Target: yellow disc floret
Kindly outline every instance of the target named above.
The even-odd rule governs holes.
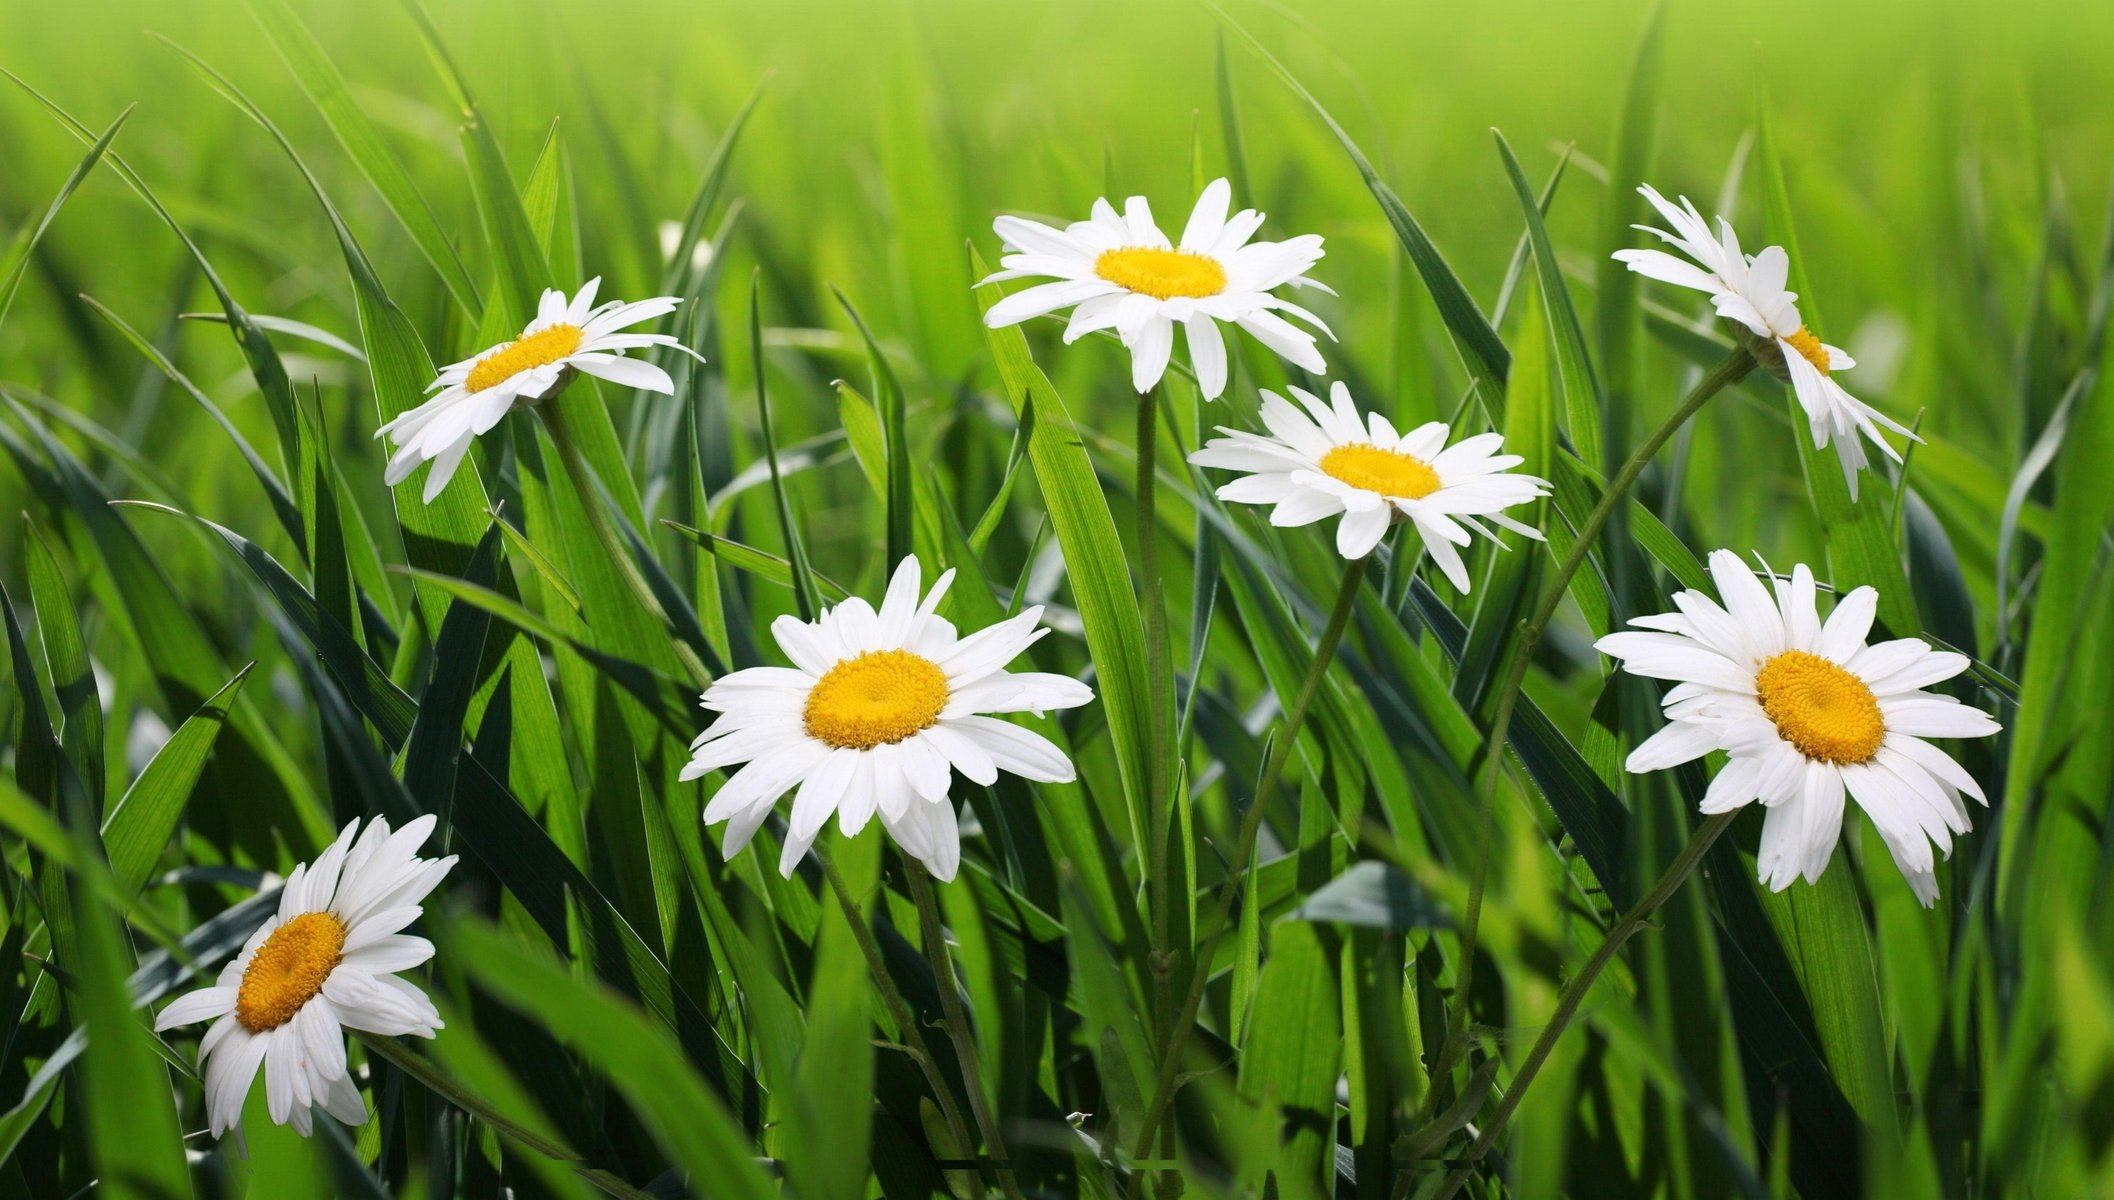
[[[1225,289],[1227,276],[1223,265],[1214,258],[1183,250],[1128,247],[1104,251],[1096,257],[1094,270],[1099,277],[1129,291],[1164,300],[1179,298],[1202,298],[1217,295]]]
[[[560,323],[526,335],[483,356],[471,367],[464,386],[472,394],[488,389],[524,371],[556,362],[578,351],[583,338],[583,331],[576,326]]]
[[[1784,339],[1796,352],[1825,376],[1830,375],[1830,355],[1820,339],[1806,327],[1802,326],[1795,333]]]
[[[1352,487],[1396,498],[1421,499],[1440,489],[1443,482],[1432,466],[1414,456],[1367,443],[1352,443],[1334,447],[1321,457],[1318,466],[1328,475]]]
[[[321,992],[325,982],[341,960],[347,929],[332,913],[305,913],[279,926],[264,942],[243,974],[235,1006],[236,1019],[250,1033],[263,1033],[288,1023],[305,1004]]]
[[[870,651],[834,664],[811,689],[803,713],[807,733],[832,747],[864,750],[901,741],[936,724],[950,694],[945,673],[933,662],[904,650]]]
[[[1870,761],[1880,749],[1887,729],[1875,694],[1857,675],[1824,658],[1801,650],[1790,650],[1770,658],[1756,675],[1757,698],[1782,737],[1808,758],[1838,765],[1854,765]]]

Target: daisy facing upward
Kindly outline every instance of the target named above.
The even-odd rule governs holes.
[[[1767,810],[1757,863],[1761,880],[1779,892],[1798,877],[1815,882],[1829,862],[1840,832],[1846,791],[1869,816],[1918,898],[1928,908],[1937,898],[1932,845],[1949,856],[1953,835],[1972,828],[1962,793],[1988,804],[1980,785],[1953,757],[1924,739],[1985,737],[1999,732],[1999,724],[1977,708],[1921,689],[1966,671],[1970,660],[1911,637],[1867,645],[1877,603],[1876,590],[1861,586],[1840,599],[1824,624],[1817,614],[1815,576],[1802,563],[1770,590],[1730,550],[1717,550],[1708,561],[1722,604],[1694,590],[1675,593],[1676,612],[1631,620],[1641,632],[1615,632],[1596,643],[1632,674],[1676,683],[1663,700],[1668,725],[1635,748],[1624,765],[1638,773],[1673,767],[1721,750],[1729,756],[1702,799],[1701,812],[1722,813],[1758,800]]]
[[[1218,324],[1236,324],[1277,354],[1314,374],[1326,370],[1313,335],[1283,319],[1282,312],[1328,334],[1327,326],[1311,312],[1274,294],[1279,287],[1328,289],[1305,275],[1324,255],[1320,235],[1303,235],[1281,242],[1250,242],[1266,218],[1251,208],[1229,215],[1232,188],[1221,178],[1204,188],[1177,242],[1171,242],[1155,222],[1145,197],[1130,196],[1120,216],[1105,198],[1094,202],[1091,218],[1059,229],[1013,216],[998,216],[993,227],[1010,252],[981,284],[1028,277],[1055,277],[1002,299],[985,314],[987,326],[1000,328],[1071,307],[1073,312],[1063,337],[1067,344],[1097,330],[1114,329],[1132,356],[1132,383],[1141,395],[1158,384],[1171,360],[1176,325],[1181,326],[1193,370],[1205,399],[1217,399],[1227,383],[1227,353]]]
[[[429,814],[392,833],[388,821],[376,816],[362,832],[355,820],[313,863],[296,867],[284,882],[277,914],[263,923],[211,986],[188,993],[163,1009],[154,1023],[157,1031],[206,1020],[215,1022],[201,1040],[198,1052],[211,1131],[216,1138],[238,1125],[250,1086],[262,1068],[271,1119],[308,1136],[312,1130],[311,1106],[319,1106],[347,1126],[365,1123],[366,1111],[347,1066],[344,1029],[384,1035],[433,1037],[443,1022],[422,990],[395,975],[424,963],[435,951],[429,940],[400,932],[422,914],[422,902],[457,861],[455,855],[431,861],[415,854],[436,826]]]
[[[781,615],[771,630],[793,667],[754,667],[723,676],[705,692],[702,706],[720,715],[695,741],[683,780],[744,762],[711,799],[703,816],[707,823],[727,822],[722,851],[730,858],[748,843],[782,794],[797,787],[779,868],[788,877],[834,813],[843,835],[857,835],[876,814],[896,842],[943,882],[954,878],[960,861],[960,840],[951,788],[953,771],[988,787],[1001,769],[1034,781],[1070,782],[1074,766],[1058,748],[1039,734],[990,715],[1073,708],[1094,698],[1089,687],[1069,677],[1041,672],[1007,672],[1004,667],[1045,634],[1039,605],[963,638],[936,610],[953,577],[948,570],[921,599],[921,567],[914,555],[900,562],[878,611],[856,596],[825,612],[812,624]]]
[[[1858,493],[1858,475],[1870,464],[1859,438],[1860,433],[1896,462],[1901,458],[1880,433],[1881,425],[1914,441],[1922,440],[1910,430],[1850,395],[1833,376],[1856,365],[1841,349],[1823,343],[1804,323],[1796,304],[1797,294],[1786,290],[1789,268],[1788,253],[1780,246],[1771,246],[1752,256],[1744,255],[1734,229],[1720,217],[1716,235],[1685,196],[1677,207],[1648,185],[1637,189],[1673,227],[1671,232],[1648,226],[1635,226],[1681,251],[1686,259],[1655,249],[1624,249],[1612,255],[1638,274],[1708,294],[1719,316],[1733,323],[1758,363],[1790,383],[1808,419],[1814,446],[1824,449],[1833,444],[1854,501]]]
[[[1188,460],[1195,465],[1247,473],[1216,491],[1220,500],[1272,506],[1271,525],[1302,526],[1340,514],[1335,545],[1346,560],[1366,557],[1397,520],[1413,523],[1431,558],[1458,590],[1468,593],[1471,583],[1458,549],[1471,543],[1471,530],[1497,540],[1483,520],[1540,541],[1542,533],[1505,515],[1503,510],[1549,494],[1545,480],[1509,471],[1523,462],[1521,456],[1501,454],[1502,435],[1486,432],[1447,446],[1447,426],[1432,421],[1402,436],[1382,414],[1360,414],[1345,384],[1332,384],[1330,405],[1302,389],[1290,388],[1299,408],[1273,392],[1263,391],[1261,415],[1269,436],[1224,428]]]
[[[673,395],[674,385],[667,372],[652,363],[624,356],[626,350],[668,345],[700,358],[671,335],[621,332],[631,326],[668,314],[681,303],[678,297],[661,297],[630,303],[611,301],[595,306],[600,277],[588,281],[570,300],[556,288],[543,292],[536,317],[517,338],[443,369],[428,390],[438,394],[379,428],[375,437],[388,436],[398,447],[386,466],[385,482],[394,488],[422,462],[433,461],[421,498],[429,504],[451,480],[472,440],[490,429],[513,408],[534,405],[553,393],[576,370],[625,387]]]

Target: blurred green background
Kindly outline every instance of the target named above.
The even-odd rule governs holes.
[[[1096,194],[1148,193],[1166,223],[1187,206],[1192,137],[1216,146],[1215,19],[1205,6],[1171,2],[566,4],[435,4],[432,13],[522,173],[556,121],[573,161],[585,263],[627,295],[658,275],[657,223],[678,219],[729,116],[769,76],[737,168],[745,212],[725,278],[741,279],[757,261],[784,322],[834,324],[824,285],[835,284],[935,382],[962,379],[980,350],[961,243],[972,238],[993,258],[992,213],[1078,214]],[[1780,134],[1823,331],[1861,358],[1857,390],[1957,444],[2017,450],[2022,433],[2017,332],[2035,304],[2081,305],[2060,276],[2088,254],[2114,161],[2114,9],[2094,4],[1788,0],[1763,6],[1669,5],[1654,182],[1714,207],[1765,103]],[[1519,232],[1488,130],[1500,128],[1538,179],[1567,144],[1577,157],[1549,220],[1574,278],[1589,281],[1605,202],[1604,162],[1646,7],[1640,3],[1355,4],[1247,5],[1237,12],[1345,123],[1488,308]],[[340,328],[347,304],[329,230],[277,148],[160,41],[167,37],[211,62],[265,107],[305,154],[422,330],[446,321],[437,281],[335,144],[238,3],[0,5],[0,62],[97,127],[126,103],[140,103],[118,146],[202,240],[251,310]],[[1257,196],[1277,228],[1326,234],[1337,360],[1393,387],[1385,402],[1414,415],[1448,411],[1462,377],[1383,220],[1325,129],[1243,49],[1231,57]],[[70,203],[0,339],[11,376],[103,417],[126,411],[138,368],[71,301],[85,291],[151,332],[185,282],[185,254],[115,177],[99,171]],[[395,5],[297,5],[452,230],[476,226],[450,104]],[[0,223],[34,213],[77,158],[79,146],[12,88],[0,95]],[[1706,458],[1700,478],[1738,529],[1746,497],[1782,501],[1790,479],[1716,470]],[[141,414],[118,424],[168,451],[218,436],[186,413]],[[237,363],[216,331],[190,330],[182,352]],[[786,419],[797,434],[829,426],[833,408],[793,406]],[[226,398],[244,428],[261,428],[259,405]],[[433,350],[448,359],[471,349],[458,329]],[[2051,219],[2077,240],[2049,245]]]

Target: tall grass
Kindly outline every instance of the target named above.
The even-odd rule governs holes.
[[[1535,6],[975,4],[189,5],[0,7],[0,481],[8,688],[0,692],[0,1195],[713,1196],[1129,1195],[2077,1196],[2114,1193],[2114,739],[2114,425],[2109,14],[2092,5],[1782,4],[1755,11]],[[994,213],[1073,219],[1097,195],[1150,194],[1164,225],[1219,174],[1285,233],[1324,232],[1331,372],[1397,424],[1497,430],[1556,491],[1530,518],[1551,541],[1472,550],[1467,597],[1394,538],[1350,588],[1325,532],[1276,529],[1182,461],[1216,425],[1254,428],[1259,390],[1303,381],[1250,345],[1217,404],[1173,372],[1144,423],[1113,337],[1061,346],[1055,323],[984,330]],[[1660,724],[1655,687],[1610,671],[1589,640],[1705,580],[1699,558],[1721,544],[1881,592],[1880,624],[1975,657],[1956,694],[1996,713],[2006,733],[1956,749],[1991,795],[1922,909],[1858,814],[1822,880],[1775,894],[1753,882],[1760,814],[1745,814],[1582,996],[1564,991],[1691,837],[1707,768],[1629,776],[1622,757]],[[1029,722],[1076,760],[1076,783],[957,783],[965,862],[921,914],[923,875],[874,829],[779,877],[777,822],[730,860],[700,816],[721,777],[678,783],[709,678],[780,661],[770,622],[880,588],[903,552],[958,571],[946,612],[965,631],[1041,603],[1055,629],[1027,658],[1093,685],[1095,704]],[[153,1034],[146,1010],[217,969],[272,909],[280,879],[354,817],[433,814],[459,866],[425,912],[440,1037],[354,1042],[369,1122],[297,1137],[251,1096],[244,1149],[206,1135],[189,1034]],[[1773,377],[1746,374],[1658,451],[1567,582],[1558,576],[1608,479],[1733,345],[1706,310],[1619,269],[1646,178],[1791,249],[1806,319],[1861,360],[1855,389],[1926,438],[1851,498]],[[507,417],[434,504],[382,485],[377,425],[418,403],[435,369],[518,331],[541,291],[599,276],[606,296],[682,295],[673,399],[578,381],[545,413]],[[1142,497],[1136,429],[1158,439]],[[1580,1019],[1529,1056],[1572,1001]]]

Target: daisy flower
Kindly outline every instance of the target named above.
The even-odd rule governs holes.
[[[434,464],[423,489],[422,501],[430,503],[453,476],[474,437],[488,431],[513,408],[531,406],[558,392],[577,370],[626,387],[673,395],[674,385],[666,371],[651,363],[624,356],[624,350],[670,345],[699,358],[670,335],[618,332],[673,311],[681,301],[673,296],[634,302],[594,303],[601,279],[588,281],[570,300],[556,288],[543,292],[536,317],[518,337],[444,368],[428,389],[438,394],[379,428],[376,438],[388,435],[397,447],[386,467],[385,482],[392,487],[402,482],[419,464],[431,460]]]
[[[164,1008],[154,1023],[157,1031],[211,1019],[198,1051],[211,1130],[216,1138],[238,1125],[250,1086],[262,1067],[271,1119],[309,1136],[312,1104],[349,1126],[367,1120],[357,1087],[348,1072],[343,1029],[393,1036],[433,1036],[443,1023],[426,994],[394,974],[423,964],[434,952],[429,940],[399,932],[422,915],[421,903],[458,859],[421,859],[415,852],[433,830],[436,818],[427,814],[392,833],[388,821],[376,816],[361,833],[356,820],[312,863],[296,867],[283,885],[278,913],[259,927],[211,986],[191,992]]]
[[[942,881],[955,877],[961,855],[955,808],[949,794],[953,770],[987,787],[1002,769],[1033,781],[1070,782],[1075,772],[1067,756],[1041,735],[986,714],[1035,713],[1080,706],[1093,699],[1089,687],[1063,675],[1002,669],[1043,635],[1040,605],[963,638],[935,611],[955,574],[948,570],[921,599],[921,566],[913,555],[897,566],[878,612],[862,598],[848,599],[811,623],[781,615],[771,632],[793,667],[754,667],[721,677],[703,694],[703,707],[720,715],[692,744],[693,758],[680,774],[686,780],[742,762],[703,812],[707,824],[725,821],[723,852],[730,857],[747,844],[781,795],[798,785],[778,869],[788,877],[835,812],[841,833],[854,836],[877,814],[894,840]]]
[[[1921,441],[1912,431],[1850,395],[1833,377],[1856,364],[1846,352],[1824,343],[1805,326],[1796,305],[1797,294],[1786,290],[1789,257],[1782,246],[1770,246],[1753,256],[1744,255],[1734,230],[1721,216],[1716,235],[1685,196],[1676,206],[1647,184],[1637,189],[1673,227],[1671,232],[1643,224],[1634,227],[1656,236],[1686,255],[1686,259],[1655,249],[1623,249],[1612,255],[1638,274],[1709,294],[1717,314],[1739,327],[1742,343],[1762,366],[1789,382],[1807,416],[1815,447],[1824,449],[1833,443],[1853,501],[1858,493],[1858,473],[1870,464],[1859,438],[1860,432],[1897,463],[1901,457],[1880,434],[1880,424],[1915,441]]]
[[[1457,548],[1471,543],[1470,530],[1497,537],[1479,518],[1541,541],[1542,533],[1504,515],[1503,510],[1548,494],[1549,484],[1539,478],[1509,472],[1524,459],[1501,453],[1502,435],[1488,432],[1446,446],[1447,425],[1432,421],[1402,436],[1382,414],[1360,415],[1345,384],[1338,382],[1331,387],[1332,405],[1301,389],[1289,388],[1305,411],[1275,393],[1263,390],[1261,416],[1270,436],[1226,429],[1189,457],[1191,464],[1248,473],[1216,491],[1224,501],[1274,505],[1269,521],[1275,526],[1300,526],[1341,514],[1336,531],[1337,550],[1348,560],[1366,557],[1396,521],[1412,522],[1432,558],[1459,591],[1469,592],[1470,580]]]
[[[983,284],[1025,277],[1055,277],[1000,300],[985,315],[986,324],[995,329],[1067,308],[1074,308],[1063,339],[1068,344],[1091,332],[1113,328],[1132,353],[1133,385],[1141,395],[1159,383],[1171,358],[1175,327],[1181,325],[1198,382],[1206,399],[1218,398],[1227,382],[1227,353],[1217,324],[1233,322],[1283,358],[1317,375],[1326,369],[1313,335],[1277,315],[1284,312],[1328,334],[1327,326],[1312,313],[1271,293],[1280,286],[1326,288],[1304,275],[1323,255],[1323,237],[1308,234],[1280,242],[1249,242],[1266,218],[1250,208],[1228,216],[1232,188],[1221,178],[1204,188],[1177,244],[1171,242],[1154,221],[1145,197],[1130,197],[1121,216],[1105,198],[1095,201],[1091,218],[1059,229],[1013,216],[998,216],[993,227],[1010,251]]]
[[[2001,727],[1980,709],[1920,689],[1962,673],[1969,659],[1909,637],[1867,645],[1878,597],[1873,588],[1859,587],[1838,601],[1824,624],[1818,616],[1813,572],[1799,564],[1788,579],[1772,578],[1774,597],[1730,550],[1718,550],[1708,563],[1723,605],[1694,590],[1675,594],[1676,611],[1630,621],[1645,632],[1617,632],[1596,643],[1634,675],[1677,682],[1663,699],[1669,724],[1631,752],[1625,768],[1639,773],[1668,768],[1723,750],[1730,759],[1709,784],[1700,811],[1719,814],[1758,800],[1767,808],[1758,859],[1760,879],[1779,892],[1800,876],[1815,882],[1828,863],[1840,831],[1846,790],[1871,819],[1918,898],[1927,907],[1937,899],[1932,843],[1949,857],[1953,835],[1971,828],[1962,792],[1987,805],[1982,788],[1951,756],[1924,739],[1983,737]]]

